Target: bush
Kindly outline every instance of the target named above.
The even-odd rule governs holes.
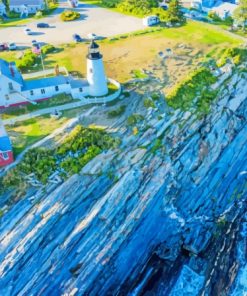
[[[119,144],[119,139],[115,139],[108,135],[104,130],[89,128],[85,128],[79,125],[64,139],[64,140],[56,149],[42,148],[35,148],[28,151],[21,162],[13,169],[8,171],[8,172],[4,177],[0,179],[0,189],[7,189],[11,187],[19,188],[21,186],[25,188],[26,181],[25,176],[33,173],[37,180],[45,184],[50,176],[57,170],[64,175],[70,175],[79,172],[83,166],[97,155],[103,150],[112,148],[116,148]]]
[[[213,11],[209,11],[208,13],[208,17],[212,20],[216,22],[220,22],[223,20],[217,15],[219,14],[217,14]]]
[[[123,105],[118,108],[119,109],[113,110],[108,112],[108,116],[109,118],[113,118],[121,115],[125,112],[126,108],[126,105]]]
[[[45,45],[44,45],[41,50],[42,50],[42,54],[48,54],[54,52],[56,49],[53,45],[49,44]]]
[[[238,65],[242,63],[247,61],[247,49],[243,48],[229,48],[225,50],[225,51],[222,55],[221,59],[217,61],[217,66],[220,67],[224,66],[227,62],[228,60],[233,61],[235,65]]]
[[[158,93],[153,93],[151,96],[152,100],[155,101],[159,100],[160,96]]]
[[[200,68],[183,81],[178,84],[167,96],[166,98],[168,105],[176,109],[188,110],[193,106],[193,102],[196,97],[198,98],[197,102],[199,111],[203,111],[203,100],[207,101],[207,105],[216,95],[216,93],[210,90],[210,85],[216,82],[217,78],[213,76],[209,69],[205,68]],[[208,108],[206,108],[204,113],[208,113]],[[204,98],[207,97],[207,100]]]
[[[37,11],[35,15],[35,19],[36,17],[38,19],[43,17],[43,12],[41,11]]]
[[[155,108],[155,104],[153,100],[151,99],[146,98],[143,103],[144,105],[144,107],[148,108],[152,107],[150,108]]]
[[[119,4],[120,0],[102,0],[102,5],[109,8],[114,8]]]
[[[21,70],[26,70],[31,67],[35,65],[36,64],[38,59],[37,55],[32,52],[31,49],[27,49],[24,53],[24,54],[21,59],[19,59],[16,63],[17,67]]]
[[[81,14],[75,11],[68,10],[63,12],[60,15],[60,17],[62,21],[72,21],[80,18],[81,15],[79,15]]]
[[[130,125],[134,125],[139,122],[143,120],[145,118],[140,114],[135,113],[135,114],[130,115],[127,120],[127,123]]]
[[[7,14],[8,18],[14,19],[15,18],[20,18],[20,14],[13,11],[9,11]]]

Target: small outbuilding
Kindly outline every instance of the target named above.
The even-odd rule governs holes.
[[[0,118],[0,167],[6,166],[8,165],[14,161],[12,147],[10,139],[7,133],[1,120]]]

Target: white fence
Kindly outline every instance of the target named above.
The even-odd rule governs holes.
[[[38,110],[30,113],[28,114],[20,115],[20,116],[4,120],[3,119],[3,123],[6,125],[10,124],[11,125],[15,123],[16,122],[22,121],[36,117],[44,115],[50,113],[55,113],[55,111],[62,111],[72,109],[91,104],[95,104],[104,103],[110,102],[118,98],[121,93],[121,84],[118,82],[112,79],[108,79],[109,82],[115,85],[118,89],[117,91],[110,95],[103,97],[87,98],[83,98],[79,101],[77,102],[73,102],[66,104],[47,108]]]
[[[108,82],[109,82],[116,86],[119,89],[116,92],[110,95],[102,97],[96,97],[92,98],[92,97],[86,99],[88,104],[90,100],[90,103],[106,103],[115,100],[121,93],[121,84],[118,82],[110,78],[108,78]]]

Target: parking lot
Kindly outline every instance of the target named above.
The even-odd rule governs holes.
[[[61,0],[59,7],[54,14],[40,20],[36,20],[26,25],[5,28],[0,30],[0,42],[14,42],[21,46],[28,46],[33,39],[42,42],[54,44],[68,43],[73,41],[72,36],[74,33],[79,34],[82,38],[86,38],[89,33],[94,33],[103,37],[108,37],[143,29],[142,19],[124,15],[102,8],[87,4],[81,3],[75,10],[81,13],[81,18],[78,20],[70,22],[61,22],[59,15],[63,10],[68,9],[67,2]],[[44,22],[49,23],[50,28],[39,29],[36,24],[40,22]],[[27,35],[24,33],[25,28],[30,28],[34,35]]]

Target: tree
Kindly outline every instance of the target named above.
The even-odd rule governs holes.
[[[9,11],[9,0],[2,0],[2,1],[5,6],[7,11]],[[1,1],[0,0],[0,2],[1,2]]]
[[[167,10],[163,10],[162,8],[157,8],[152,11],[159,17],[159,18],[161,22],[172,23],[184,23],[186,19],[185,18],[183,13],[181,9],[180,1],[178,0],[171,0],[170,2]]]
[[[171,0],[169,4],[169,6],[167,10],[167,17],[169,22],[174,23],[183,23],[185,22],[185,18],[183,13],[181,9],[180,1],[178,0]]]
[[[235,10],[233,14],[233,18],[235,22],[241,25],[244,31],[245,31],[246,26],[247,22],[247,0],[239,0],[239,4],[237,8]]]

